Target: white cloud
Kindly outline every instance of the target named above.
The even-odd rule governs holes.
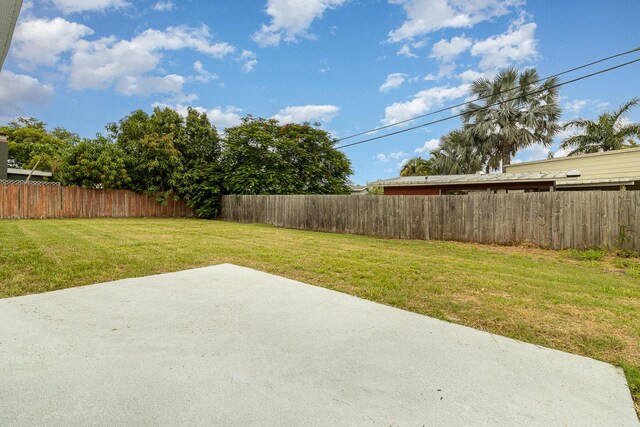
[[[407,44],[401,46],[401,48],[397,51],[397,55],[404,56],[410,58],[418,58],[419,56],[412,52],[411,47]]]
[[[569,148],[560,148],[554,152],[554,158],[559,158],[566,157],[570,154],[572,150]]]
[[[130,40],[117,40],[114,36],[92,41],[81,40],[77,43],[71,56],[69,84],[72,89],[106,89],[115,84],[118,89],[122,90],[132,86],[128,83],[133,80],[139,80],[148,73],[155,71],[159,66],[162,59],[162,52],[168,50],[191,49],[218,59],[222,59],[234,51],[235,47],[223,42],[212,42],[208,28],[204,26],[196,28],[182,26],[168,28],[164,31],[149,29]],[[164,76],[164,83],[171,81],[175,85],[177,79]],[[135,91],[130,93],[120,92],[127,94],[135,94],[139,92]]]
[[[239,125],[241,122],[241,115],[239,114],[242,110],[236,107],[230,106],[225,107],[216,107],[205,111],[210,121],[219,129],[223,129]]]
[[[463,37],[454,37],[449,41],[443,39],[433,45],[431,56],[432,57],[444,62],[450,62],[457,56],[470,48],[473,42],[469,38]]]
[[[565,102],[564,107],[565,111],[571,113],[577,114],[586,109],[594,109],[597,111],[602,111],[609,107],[609,103],[596,100],[586,99],[577,99]]]
[[[154,10],[159,11],[169,11],[175,9],[175,3],[174,3],[170,0],[159,0],[153,7]]]
[[[173,74],[162,77],[125,76],[118,81],[115,88],[118,93],[128,95],[148,96],[153,94],[162,93],[177,93],[181,92],[185,81],[184,77]]]
[[[409,76],[407,74],[399,73],[393,73],[388,75],[385,82],[380,86],[379,91],[382,92],[388,92],[394,89],[396,89],[402,86]]]
[[[396,161],[400,160],[401,162],[405,161],[407,155],[404,151],[401,151],[397,152],[391,152],[387,154],[381,153],[374,156],[374,159],[379,162],[384,163],[388,163],[395,160]]]
[[[253,52],[245,49],[242,52],[238,60],[243,62],[242,68],[244,72],[248,73],[254,70],[258,62],[256,54]]]
[[[78,12],[99,11],[104,11],[110,9],[115,9],[128,7],[129,3],[124,0],[52,0],[53,4],[61,11],[66,14]]]
[[[449,78],[452,77],[454,72],[456,68],[457,67],[455,63],[442,63],[439,68],[438,77],[443,78],[441,77],[445,77]]]
[[[63,63],[59,68],[69,76],[69,86],[73,89],[105,89],[115,86],[119,93],[130,95],[143,94],[143,90],[150,90],[147,94],[167,92],[175,92],[181,89],[184,79],[174,74],[163,76],[148,76],[161,65],[163,51],[189,49],[219,59],[223,59],[234,52],[235,48],[228,43],[213,41],[208,27],[203,26],[196,28],[184,26],[170,27],[163,31],[154,29],[147,30],[129,40],[120,40],[113,36],[90,41],[84,38],[95,33],[89,27],[60,18],[48,19],[30,18],[18,24],[15,35],[13,53],[19,64],[24,68],[33,68],[38,65],[43,66],[53,66]],[[249,71],[255,67],[257,61],[254,53],[245,50],[239,57],[245,71]],[[204,82],[218,77],[201,68],[196,79]],[[70,52],[69,60],[63,62],[61,58],[62,54]]]
[[[234,47],[225,42],[213,42],[208,26],[203,25],[199,27],[179,26],[168,27],[165,31],[150,29],[145,31],[131,40],[132,46],[146,51],[191,49],[203,54],[209,55],[218,59],[222,59],[235,51]]]
[[[33,4],[33,0],[24,0],[22,5],[21,12],[21,13],[25,13],[28,12],[32,10],[34,6]]]
[[[401,103],[397,102],[385,108],[385,117],[383,120],[383,124],[387,125],[399,122],[425,113],[434,107],[442,105],[443,102],[459,98],[465,96],[469,89],[469,84],[464,84],[453,87],[444,86],[431,88],[418,93],[409,101]]]
[[[47,103],[54,94],[54,89],[50,85],[42,83],[35,78],[25,75],[20,75],[4,69],[0,74],[0,120],[5,121],[12,120],[23,114],[26,108],[30,105],[42,105]]]
[[[400,5],[404,10],[407,16],[406,21],[397,29],[389,33],[389,41],[394,42],[400,42],[418,37],[445,28],[470,28],[479,22],[507,14],[513,10],[513,8],[522,4],[522,0],[389,0],[389,3]]]
[[[385,163],[389,163],[391,160],[384,153],[380,153],[375,156],[373,158],[379,162]]]
[[[515,63],[521,63],[533,60],[538,57],[537,47],[537,43],[535,39],[535,33],[537,26],[535,23],[524,23],[521,18],[509,27],[508,31],[502,34],[490,37],[484,40],[476,42],[471,49],[472,56],[481,56],[480,68],[484,70],[491,70],[509,65]]]
[[[590,101],[587,99],[578,99],[564,103],[564,109],[569,112],[575,113],[579,113],[581,111],[588,105]]]
[[[457,75],[463,82],[472,82],[480,78],[484,78],[488,77],[488,73],[479,72],[474,70],[469,69]]]
[[[541,144],[534,144],[518,153],[516,159],[520,160],[524,162],[547,159],[550,151],[549,147],[546,147]]]
[[[307,32],[314,20],[322,18],[326,10],[339,7],[347,1],[345,0],[267,0],[266,12],[271,18],[270,24],[263,24],[260,30],[253,34],[252,39],[262,47],[275,46],[279,45],[281,41],[292,42],[297,40],[302,37],[307,38],[313,37]]]
[[[53,19],[37,18],[19,22],[15,31],[12,55],[18,60],[21,66],[28,68],[38,65],[53,66],[58,62],[62,53],[69,51],[84,37],[94,33],[92,29],[84,25],[67,21],[59,17]]]
[[[436,150],[440,145],[440,140],[438,139],[432,139],[427,141],[426,141],[423,146],[416,149],[415,149],[414,153],[427,153],[427,154],[434,150]]]
[[[169,97],[164,99],[163,103],[170,103],[180,105],[184,105],[186,104],[191,105],[195,101],[199,99],[199,96],[196,94],[185,94],[181,92],[178,92]],[[162,104],[165,105],[167,104]]]
[[[329,122],[340,112],[340,107],[333,105],[306,105],[304,106],[293,106],[287,107],[281,110],[275,115],[272,117],[283,123],[319,122]]]
[[[205,69],[203,64],[199,61],[196,61],[193,67],[197,74],[194,79],[203,83],[207,83],[213,80],[219,80],[219,75],[212,73]]]

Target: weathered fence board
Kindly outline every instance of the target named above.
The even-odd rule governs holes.
[[[0,185],[0,219],[36,219],[59,218],[98,218],[153,217],[192,217],[192,211],[182,199],[177,201],[167,197],[166,205],[158,203],[155,197],[140,194],[125,190],[107,190],[61,187],[22,185]]]
[[[468,195],[432,196],[223,196],[220,219],[244,223],[263,223],[287,228],[368,235],[391,238],[459,241],[509,245],[521,243],[530,243],[543,248],[560,249],[615,248],[640,250],[640,191],[577,191],[568,192],[496,194],[482,193]]]

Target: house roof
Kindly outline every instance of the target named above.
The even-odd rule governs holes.
[[[580,171],[568,171],[548,172],[542,173],[538,172],[526,173],[492,173],[488,174],[454,175],[423,176],[403,177],[377,181],[370,184],[373,185],[386,187],[397,186],[435,186],[448,185],[471,184],[502,183],[525,182],[543,182],[547,181],[554,184],[556,180],[579,177]]]
[[[16,23],[19,14],[22,6],[22,0],[3,0],[0,4],[0,69],[1,69],[9,49]]]
[[[36,170],[31,173],[33,171],[22,169],[8,168],[7,172],[8,174],[19,175],[23,175],[28,176],[30,173],[32,176],[47,177],[51,177],[53,173],[44,171],[38,171]]]
[[[622,185],[629,186],[635,185],[636,182],[640,183],[640,176],[635,178],[620,178],[598,179],[574,180],[572,179],[556,181],[556,187],[595,187],[618,186]]]

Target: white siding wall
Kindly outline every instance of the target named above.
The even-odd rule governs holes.
[[[516,164],[508,166],[506,172],[511,173],[538,172],[580,170],[582,174],[580,180],[599,179],[626,178],[640,178],[640,148],[633,148],[589,155],[577,156],[534,162]]]

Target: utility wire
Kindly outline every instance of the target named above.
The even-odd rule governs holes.
[[[500,95],[517,89],[519,88],[510,88],[488,96],[480,97],[476,99],[453,105],[437,110],[383,126],[371,129],[354,134],[338,139],[338,142],[344,141],[353,138],[389,128],[430,116],[467,105],[479,101],[489,98],[491,96]],[[531,84],[536,84],[543,81],[577,71],[606,61],[640,51],[640,47],[637,48],[596,60],[592,62],[569,69],[547,77],[536,80]]]
[[[334,148],[336,149],[340,149],[362,144],[376,140],[411,131],[420,128],[450,120],[456,118],[461,117],[466,113],[461,113],[447,117],[404,129],[352,143],[341,145]],[[605,69],[598,71],[576,78],[541,89],[524,94],[526,95],[531,95],[552,89],[560,87],[602,74],[630,65],[635,63],[640,62],[640,58]],[[492,107],[516,100],[522,97],[524,95],[519,95],[519,96],[504,100],[479,108],[477,111],[488,109]]]

